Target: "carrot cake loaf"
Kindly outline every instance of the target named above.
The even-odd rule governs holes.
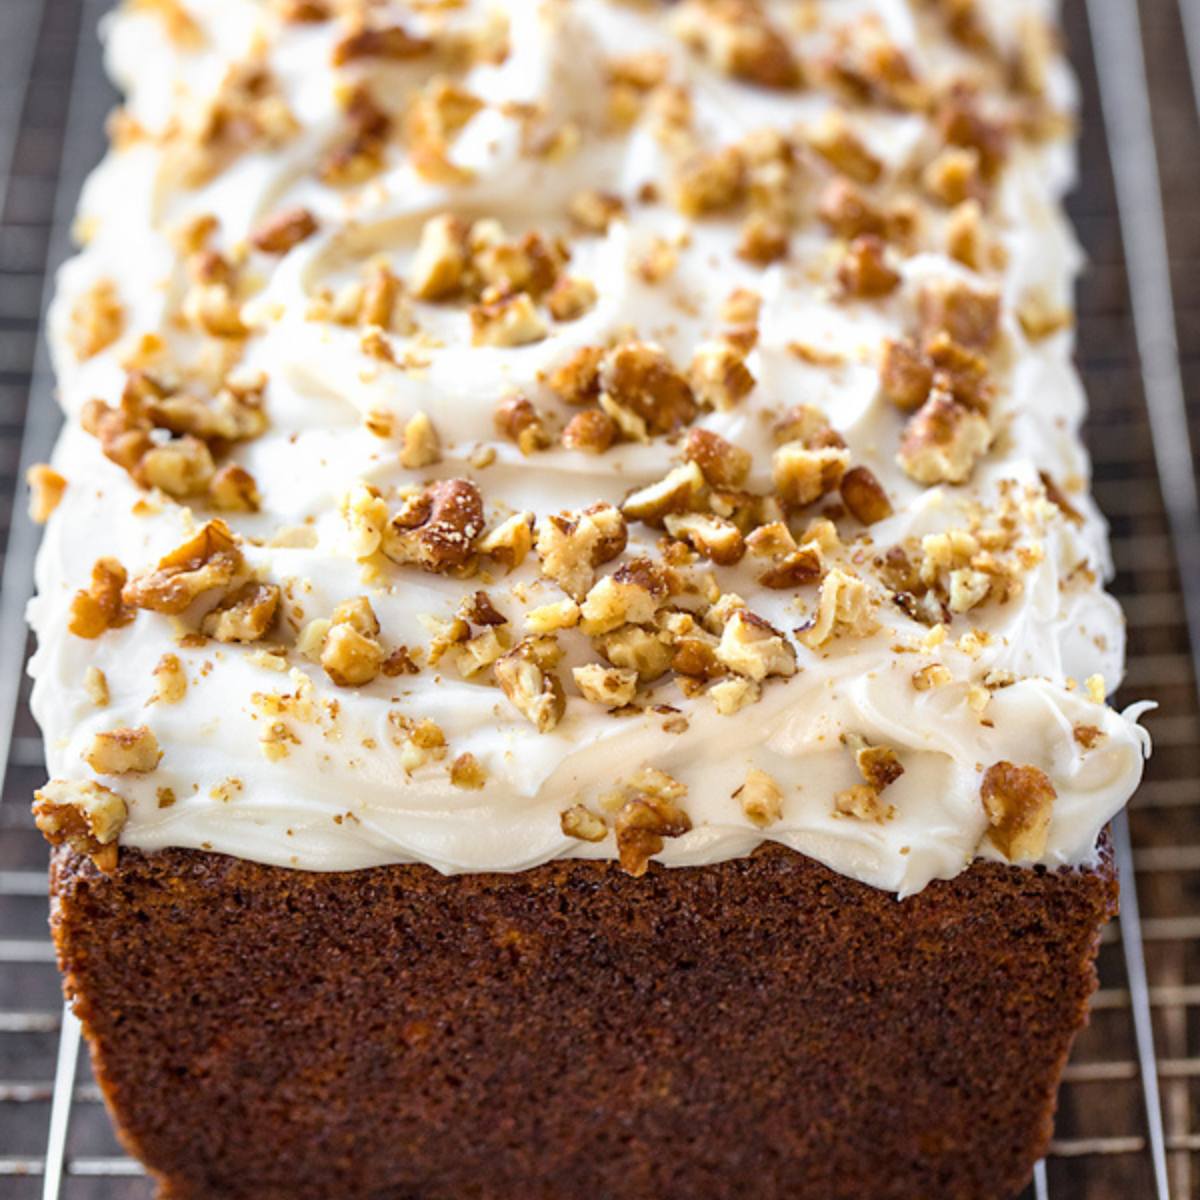
[[[1081,258],[1060,206],[1074,178],[1074,84],[1044,0],[124,0],[104,26],[109,69],[126,96],[79,207],[80,253],[62,269],[49,332],[67,422],[52,461],[31,471],[32,507],[47,526],[37,571],[34,709],[45,733],[50,781],[33,799],[36,822],[52,844],[53,924],[60,962],[120,1135],[173,1200],[441,1200],[987,1198],[1016,1195],[1050,1136],[1057,1079],[1095,983],[1093,954],[1118,892],[1105,826],[1135,790],[1148,747],[1139,712],[1108,707],[1124,658],[1103,522],[1089,495],[1070,293]]]

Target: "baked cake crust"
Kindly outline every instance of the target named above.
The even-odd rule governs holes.
[[[91,1045],[97,1075],[127,1147],[159,1176],[163,1200],[359,1200],[501,1200],[601,1196],[611,1200],[754,1197],[990,1200],[1018,1193],[1050,1137],[1057,1080],[1096,983],[1093,961],[1102,924],[1116,912],[1117,881],[1107,845],[1097,869],[1052,871],[981,862],[902,901],[780,847],[763,846],[751,856],[701,868],[651,869],[637,880],[610,863],[562,860],[517,874],[444,877],[419,864],[312,874],[196,851],[124,852],[112,874],[62,846],[54,852],[52,925],[66,984]]]

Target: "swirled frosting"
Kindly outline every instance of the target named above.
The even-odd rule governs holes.
[[[515,871],[558,857],[647,857],[672,867],[724,861],[776,840],[870,885],[908,895],[982,857],[1058,865],[1092,862],[1099,831],[1134,791],[1148,746],[1136,716],[1105,705],[1122,672],[1123,620],[1100,582],[1109,570],[1105,525],[1089,499],[1068,303],[1080,256],[1059,205],[1073,177],[1071,76],[1047,37],[1048,4],[929,5],[890,0],[790,3],[524,0],[355,4],[340,0],[142,0],[122,6],[105,24],[109,69],[127,96],[110,154],[89,180],[78,217],[83,249],[63,268],[49,327],[67,422],[51,466],[66,483],[38,558],[34,705],[55,779],[100,784],[125,802],[122,846],[204,848],[268,863],[329,871],[416,860],[446,872]],[[99,559],[116,560],[134,583],[214,518],[228,524],[240,559],[234,579],[191,591],[171,612],[135,601],[81,637],[78,599]],[[400,549],[430,482],[468,480],[483,505],[453,564]],[[650,347],[683,411],[664,411],[660,376],[640,410],[603,371],[565,404],[562,369],[624,346]],[[559,514],[569,562],[579,513],[601,502],[624,510],[624,547],[565,582],[542,532]],[[210,408],[233,391],[263,420],[230,436],[163,413],[178,395]],[[275,597],[268,627],[230,632],[204,617],[248,578]],[[637,494],[697,458],[695,430],[711,431],[720,462],[684,478],[682,502]],[[910,412],[884,371],[889,345],[908,347],[919,390]],[[149,762],[96,753],[118,731],[150,731]],[[992,329],[959,328],[962,304],[997,296]],[[594,588],[634,564],[614,617]],[[942,435],[928,398],[942,399],[951,464],[924,455]],[[613,632],[654,644],[649,665],[614,646]],[[550,260],[550,287],[524,279],[532,247]],[[183,465],[143,457],[192,436]],[[775,666],[734,634],[766,629]],[[592,451],[561,433],[583,411]],[[516,549],[486,539],[515,513]],[[950,295],[942,329],[929,305]],[[348,627],[345,662],[329,647]]]

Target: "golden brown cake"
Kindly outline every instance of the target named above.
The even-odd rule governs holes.
[[[105,26],[109,67],[126,94],[108,156],[89,181],[49,324],[67,424],[53,460],[30,475],[46,535],[38,567],[34,709],[45,731],[50,778],[33,809],[55,851],[52,885],[58,954],[119,1130],[173,1197],[450,1198],[989,1197],[1016,1192],[1048,1140],[1057,1076],[1094,984],[1092,955],[1117,891],[1103,830],[1137,785],[1147,744],[1137,716],[1107,706],[1124,658],[1103,522],[1088,494],[1070,300],[1079,254],[1060,207],[1073,178],[1073,83],[1040,0],[128,0]]]

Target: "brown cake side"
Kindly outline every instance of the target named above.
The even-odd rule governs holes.
[[[1098,870],[1054,873],[981,863],[902,902],[774,846],[740,860],[631,878],[609,864],[562,861],[514,875],[443,876],[417,865],[335,874],[297,872],[200,852],[124,853],[111,876],[62,848],[55,853],[53,926],[68,993],[85,1025],[100,1082],[128,1147],[157,1173],[169,1200],[568,1200],[858,1199],[995,1200],[1018,1192],[1050,1135],[1057,1079],[1095,983],[1093,960],[1101,925],[1116,912],[1117,882],[1108,852]]]

